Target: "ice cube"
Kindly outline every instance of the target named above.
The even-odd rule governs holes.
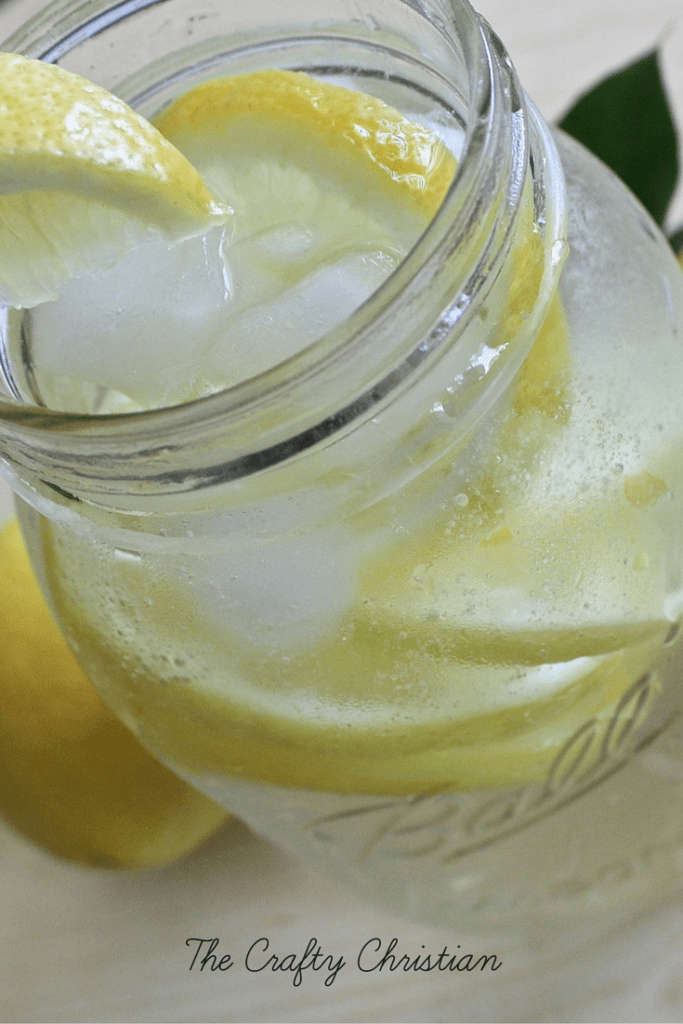
[[[194,238],[170,248],[164,242],[156,241],[136,248],[104,273],[76,278],[64,284],[58,300],[38,306],[28,315],[27,334],[35,379],[46,403],[54,408],[70,408],[65,399],[78,393],[93,389],[128,396],[133,406],[151,408],[186,401],[194,397],[198,365],[221,331],[230,297],[230,280],[222,255],[220,227],[201,238]],[[59,379],[64,379],[64,394],[60,394]]]

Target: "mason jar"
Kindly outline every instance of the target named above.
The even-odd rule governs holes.
[[[676,640],[682,612],[683,277],[663,236],[626,187],[575,142],[548,128],[521,87],[502,42],[464,0],[285,0],[274,15],[266,4],[235,5],[189,0],[71,0],[48,8],[2,45],[87,75],[150,116],[197,82],[219,75],[280,66],[375,95],[440,134],[455,156],[454,178],[427,229],[386,282],[344,322],[287,358],[232,387],[183,404],[122,414],[49,407],[31,362],[36,313],[4,312],[0,452],[34,565],[56,619],[83,666],[117,715],[158,758],[272,840],[403,916],[519,942],[525,938],[561,957],[681,889],[683,833],[678,817],[683,791]]]

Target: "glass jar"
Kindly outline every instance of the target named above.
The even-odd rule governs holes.
[[[502,43],[464,0],[378,0],[281,3],[275,20],[267,6],[192,1],[67,2],[52,5],[2,45],[80,72],[119,93],[148,115],[201,79],[273,66],[297,69],[374,94],[440,131],[458,157],[453,184],[427,231],[384,285],[344,323],[287,360],[232,388],[185,405],[126,415],[66,413],[40,406],[30,368],[31,319],[6,312],[3,333],[0,451],[37,572],[64,634],[109,704],[152,752],[262,833],[402,915],[519,942],[523,935],[560,957],[680,889],[683,844],[677,816],[683,792],[675,641],[683,608],[681,536],[683,278],[663,237],[627,189],[577,144],[548,129],[520,87]]]

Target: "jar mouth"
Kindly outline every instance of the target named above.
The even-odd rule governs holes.
[[[185,448],[214,453],[204,473],[194,474],[194,487],[242,477],[291,458],[366,419],[416,376],[423,364],[438,358],[440,349],[461,333],[503,264],[510,247],[523,190],[531,167],[536,176],[534,184],[535,226],[543,236],[545,266],[533,317],[540,323],[553,294],[563,253],[564,219],[562,170],[549,131],[520,89],[511,63],[498,38],[465,0],[449,2],[458,34],[450,42],[460,47],[468,76],[464,143],[453,180],[441,206],[419,240],[388,279],[348,319],[282,363],[219,392],[177,405],[120,414],[70,413],[12,401],[0,401],[0,427],[11,462],[25,462],[17,453],[38,442],[66,472],[77,465],[79,478],[106,473],[131,462],[154,460],[160,451]],[[48,12],[38,15],[4,45],[53,61],[81,40],[133,12],[155,6],[160,0],[131,0],[110,10],[104,2],[80,26],[72,24],[82,6],[92,13],[93,5],[73,4],[68,41],[39,33]],[[503,150],[510,155],[504,175],[501,209],[491,207],[492,176],[502,177],[495,161]],[[397,343],[395,324],[409,316],[419,326]],[[480,224],[488,218],[492,227],[482,245]],[[167,483],[177,485],[182,473],[165,472]],[[323,389],[335,399],[320,400]],[[341,393],[349,397],[343,405],[337,398]]]

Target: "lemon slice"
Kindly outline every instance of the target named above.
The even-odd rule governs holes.
[[[386,210],[391,202],[415,207],[428,219],[435,214],[454,175],[455,158],[430,128],[409,119],[376,97],[312,78],[305,73],[270,69],[262,71],[214,79],[184,94],[154,120],[157,128],[191,159],[203,165],[209,160],[217,188],[229,186],[232,200],[238,193],[243,199],[243,217],[252,229],[275,209],[286,210],[289,203],[306,201],[306,191],[284,195],[271,184],[264,192],[257,177],[260,162],[273,174],[285,167],[295,168],[296,176],[331,183],[361,206],[370,208],[379,195]],[[250,167],[251,175],[239,176],[244,167]],[[368,183],[373,196],[363,195]]]
[[[190,160],[216,197],[233,210],[229,234],[218,231],[174,247],[171,252],[138,250],[99,278],[70,284],[58,303],[40,310],[30,324],[34,372],[46,405],[71,411],[105,411],[146,408],[181,403],[223,389],[279,365],[351,315],[391,274],[424,231],[453,179],[456,159],[434,131],[409,119],[376,98],[296,72],[272,70],[206,81],[175,101],[154,120],[155,126]]]
[[[59,67],[11,53],[0,54],[0,301],[8,305],[29,307],[55,296],[60,283],[77,273],[109,265],[123,252],[152,232],[173,240],[203,233],[211,224],[225,220],[229,212],[214,201],[194,167],[146,121],[113,95],[84,79]]]

